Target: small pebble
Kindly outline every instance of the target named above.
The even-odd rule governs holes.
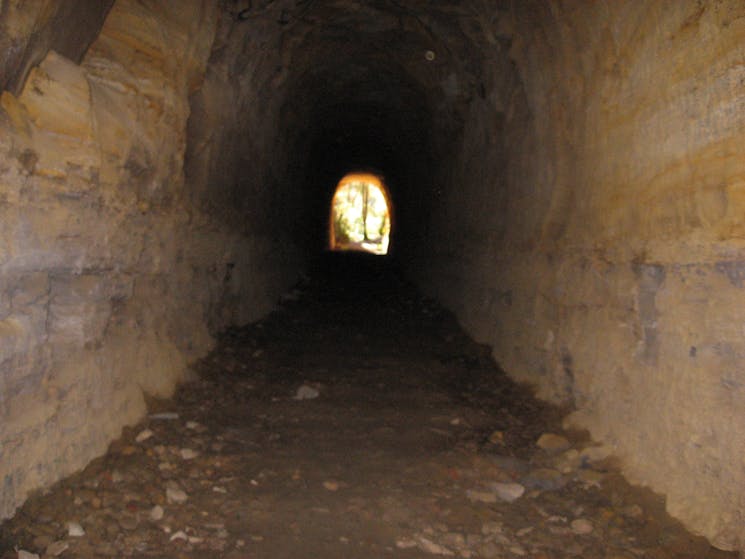
[[[135,441],[139,443],[141,443],[151,438],[154,434],[150,429],[144,429],[136,436]]]
[[[179,414],[175,412],[163,412],[159,413],[152,414],[148,417],[153,420],[174,420],[179,418]]]
[[[298,389],[293,399],[298,400],[305,400],[314,399],[319,396],[319,391],[311,386],[307,385],[301,385]]]
[[[417,542],[411,538],[406,537],[400,538],[396,540],[396,547],[400,549],[409,549],[413,548],[417,546]]]
[[[189,460],[193,459],[199,455],[200,454],[196,451],[192,449],[188,448],[182,448],[179,452],[181,458],[185,460]]]
[[[120,513],[117,517],[118,525],[123,529],[127,531],[132,531],[136,529],[139,523],[137,515],[131,514],[122,514]]]
[[[166,489],[166,497],[169,503],[182,504],[188,499],[188,495],[182,490],[178,488],[172,488],[170,487]]]
[[[562,436],[552,433],[543,433],[536,443],[536,446],[548,452],[555,453],[561,452],[568,449],[570,446],[569,440]]]
[[[162,519],[164,515],[164,508],[159,505],[155,505],[151,510],[149,515],[152,521],[158,521]]]
[[[595,472],[597,471],[587,469],[583,469],[578,472],[577,476],[577,480],[581,482],[585,487],[601,487],[602,482],[606,476],[600,472]]]
[[[573,532],[578,535],[584,535],[588,534],[592,532],[594,528],[592,523],[588,520],[583,518],[572,520],[570,525]]]
[[[644,514],[642,507],[636,504],[624,508],[622,511],[622,514],[628,517],[632,518],[637,519],[641,518]]]
[[[491,491],[473,490],[467,490],[466,495],[468,499],[475,502],[490,503],[497,503],[497,497],[496,493]]]
[[[330,481],[327,481],[323,482],[323,486],[326,490],[334,492],[338,490],[339,488],[339,484],[338,482],[329,480]]]
[[[67,527],[68,525],[68,535],[71,537],[81,537],[85,535],[85,531],[79,523],[75,522],[68,522]]]
[[[171,535],[169,539],[169,541],[174,542],[172,541],[179,540],[188,541],[189,538],[187,534],[183,531],[179,530]]]
[[[608,446],[600,445],[602,446],[593,446],[583,449],[580,453],[580,457],[583,462],[593,463],[602,461],[608,458],[614,450]]]
[[[417,544],[420,549],[428,553],[438,555],[452,556],[455,554],[448,549],[427,538],[421,536],[417,538]]]
[[[518,483],[500,483],[499,482],[491,484],[491,487],[500,499],[507,502],[513,502],[522,496],[525,492],[525,487]]]
[[[60,555],[69,548],[69,544],[64,541],[60,540],[52,543],[48,546],[45,551],[45,555],[50,556],[56,557]]]
[[[493,444],[504,444],[504,432],[500,430],[499,430],[492,432],[492,433],[489,437],[489,442]]]
[[[502,531],[502,527],[501,523],[493,521],[483,523],[481,530],[483,535],[487,535],[500,534]]]

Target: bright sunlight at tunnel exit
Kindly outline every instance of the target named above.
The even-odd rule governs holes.
[[[344,176],[339,182],[332,198],[329,225],[329,248],[333,251],[358,251],[384,255],[388,253],[391,230],[391,208],[389,195],[381,177],[370,173],[351,173]]]

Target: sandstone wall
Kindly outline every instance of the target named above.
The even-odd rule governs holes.
[[[118,0],[110,11],[100,34],[79,64],[51,50],[30,73],[18,95],[2,92],[0,127],[0,519],[11,515],[31,489],[42,487],[79,468],[104,451],[123,426],[137,421],[145,411],[143,393],[166,397],[186,375],[186,364],[211,348],[213,332],[229,324],[246,322],[266,312],[292,279],[297,261],[281,231],[242,229],[209,208],[193,193],[209,187],[210,175],[185,181],[183,167],[191,99],[199,97],[221,14],[210,0],[151,2]],[[219,135],[202,143],[223,142]]]
[[[87,49],[96,37],[107,14],[113,4],[113,0],[68,0],[61,2],[54,0],[6,0],[0,4],[0,91],[7,89],[15,94],[19,93],[31,68],[38,64],[51,49],[76,62],[80,62]]]
[[[494,347],[495,358],[516,378],[533,383],[542,397],[576,407],[570,421],[615,448],[630,478],[666,495],[669,512],[722,549],[745,549],[745,372],[743,368],[745,315],[745,158],[741,155],[745,139],[745,5],[732,0],[697,2],[526,2],[503,16],[494,30],[511,35],[512,72],[490,72],[501,63],[496,56],[484,68],[490,94],[471,108],[459,150],[442,172],[441,183],[460,186],[444,196],[432,222],[434,263],[422,276],[433,292],[451,305],[471,332]]]

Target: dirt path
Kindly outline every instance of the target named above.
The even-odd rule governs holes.
[[[217,350],[195,367],[200,379],[184,386],[172,401],[151,402],[151,416],[112,445],[108,454],[42,496],[32,498],[14,518],[0,527],[0,557],[172,557],[236,559],[430,557],[434,555],[482,558],[720,558],[736,556],[711,549],[705,542],[686,533],[663,513],[661,498],[628,486],[616,472],[602,447],[594,447],[579,434],[561,433],[561,411],[541,404],[497,369],[485,349],[467,338],[447,312],[421,298],[390,271],[359,258],[355,272],[341,267],[335,276],[321,274],[285,300],[279,310],[260,323],[225,334]]]

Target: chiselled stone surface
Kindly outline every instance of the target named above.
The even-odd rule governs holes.
[[[666,495],[669,510],[720,548],[741,550],[745,496],[742,343],[745,236],[743,52],[745,15],[741,0],[660,2],[448,1],[369,2],[361,0],[235,2],[147,2],[103,0],[73,23],[79,1],[7,0],[0,3],[0,122],[0,435],[8,460],[0,460],[0,516],[10,514],[28,491],[82,465],[144,410],[142,391],[167,395],[183,375],[184,365],[210,347],[212,332],[264,313],[298,267],[297,245],[315,251],[324,244],[330,187],[353,166],[378,167],[389,177],[396,214],[393,251],[428,291],[438,296],[493,353],[511,376],[532,383],[541,397],[575,407],[571,422],[585,429],[620,457],[628,477]]]
[[[184,377],[187,363],[212,347],[212,332],[228,324],[244,322],[265,312],[291,276],[291,249],[277,251],[271,238],[243,235],[190,205],[184,189],[183,166],[190,93],[200,87],[213,42],[218,12],[211,2],[152,4],[123,0],[116,2],[98,37],[80,65],[51,50],[30,73],[18,97],[4,90],[0,105],[0,391],[0,517],[8,517],[31,491],[78,469],[104,451],[108,442],[145,413],[144,394],[167,397]]]
[[[669,511],[722,549],[742,549],[745,476],[741,457],[745,451],[745,412],[741,404],[745,377],[739,364],[745,351],[741,338],[745,312],[740,272],[745,255],[742,220],[745,126],[742,59],[745,54],[745,7],[738,1],[685,3],[589,3],[529,2],[502,17],[494,29],[509,30],[514,73],[493,76],[487,87],[503,102],[474,107],[465,127],[462,151],[454,158],[460,188],[445,199],[433,222],[443,233],[432,241],[442,256],[422,280],[457,312],[472,332],[494,346],[494,356],[514,376],[535,385],[540,396],[576,406],[573,422],[616,449],[630,478],[665,494]],[[492,212],[482,211],[483,177],[493,177]],[[466,233],[446,224],[469,222]],[[491,153],[474,158],[479,143]],[[494,114],[496,128],[484,114]]]
[[[81,60],[87,49],[96,36],[114,0],[100,0],[93,3],[86,0],[69,0],[65,2],[58,2],[54,0],[6,0],[0,6],[0,90],[7,90],[16,93],[21,91],[30,70],[40,62],[50,50],[54,50],[77,62]]]

